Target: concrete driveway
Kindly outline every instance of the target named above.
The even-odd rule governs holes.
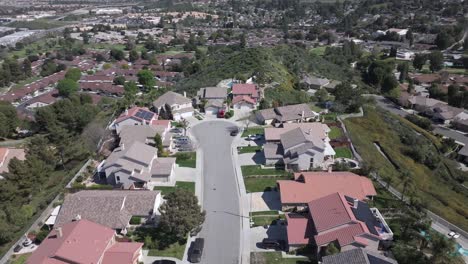
[[[248,165],[252,165],[265,164],[265,159],[263,151],[259,152],[253,153],[247,153],[239,154],[238,159],[239,163],[241,166]]]
[[[281,204],[279,192],[275,191],[270,191],[266,192],[260,192],[250,193],[248,194],[250,203],[250,210],[251,212],[262,211],[267,211],[274,210],[281,211]]]
[[[231,151],[231,145],[234,138],[230,136],[230,129],[235,126],[231,122],[219,120],[205,121],[199,125],[193,126],[191,130],[192,135],[197,139],[199,148],[201,148],[203,162],[202,166],[203,208],[206,212],[206,218],[201,231],[198,236],[205,239],[205,245],[201,263],[227,263],[232,264],[240,262],[240,237],[242,216],[240,214],[240,193],[236,178]]]
[[[263,239],[267,238],[281,240],[287,240],[287,234],[285,225],[271,225],[266,228],[262,227],[264,226],[259,227],[255,227],[250,229],[250,248],[251,252],[271,252],[276,250],[270,249],[261,249],[261,243]]]

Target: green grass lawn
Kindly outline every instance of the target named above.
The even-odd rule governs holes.
[[[26,253],[28,254],[14,255],[13,255],[9,263],[12,264],[22,264],[26,263],[26,261],[32,253]]]
[[[335,158],[347,158],[352,159],[353,157],[353,155],[351,149],[348,147],[336,147],[338,148],[334,148],[334,149],[336,153]]]
[[[279,180],[288,180],[292,178],[288,177],[274,177],[268,178],[264,177],[253,177],[245,178],[244,176],[244,182],[246,189],[247,192],[262,192],[266,190],[268,188],[272,188],[276,187],[276,181]]]
[[[273,215],[269,216],[257,216],[251,217],[251,218],[253,222],[253,227],[260,226],[271,225],[273,221],[278,219],[279,217],[279,215]]]
[[[181,245],[178,243],[174,243],[167,248],[163,250],[154,249],[150,249],[148,253],[148,256],[171,257],[173,257],[182,260],[183,257],[186,244]]]
[[[264,132],[264,128],[262,127],[251,127],[243,131],[242,136],[243,137],[247,137],[249,135],[258,134],[262,134],[263,136]]]
[[[181,152],[176,154],[172,157],[176,157],[176,163],[181,167],[185,167],[196,168],[196,152]]]
[[[344,136],[344,133],[342,129],[340,128],[342,127],[332,126],[330,128],[331,131],[329,133],[329,138],[332,139],[336,139],[340,138]]]
[[[325,53],[325,51],[327,47],[325,46],[319,46],[321,47],[312,48],[310,49],[310,53],[313,54],[320,56],[323,56]]]
[[[286,171],[281,169],[269,168],[262,169],[260,165],[247,165],[245,166],[241,166],[242,173],[244,177],[253,176],[287,176],[292,175]]]
[[[379,142],[385,152],[396,165],[409,173],[414,182],[415,193],[419,199],[425,203],[427,208],[451,222],[463,228],[468,229],[468,221],[465,219],[468,214],[468,197],[461,192],[455,191],[454,186],[459,184],[449,177],[441,177],[439,171],[447,174],[444,166],[439,166],[438,170],[433,170],[422,164],[416,162],[404,152],[410,147],[403,144],[393,122],[399,120],[398,126],[403,126],[410,133],[414,133],[414,129],[436,145],[440,145],[439,140],[432,135],[403,119],[377,109],[369,107],[365,109],[365,116],[361,118],[349,118],[344,121],[349,132],[352,141],[357,151],[370,166],[377,168],[380,176],[385,179],[391,179],[391,185],[402,192],[403,188],[403,181],[400,173],[385,157],[381,155],[375,146],[373,142]],[[429,144],[427,148],[432,148]]]
[[[264,211],[250,212],[250,216],[266,215],[278,215],[278,211],[274,210],[269,210],[271,211]]]
[[[280,252],[252,252],[251,255],[251,264],[296,264],[317,263],[315,262],[310,262],[308,258],[282,258],[282,256]]]
[[[337,121],[337,115],[339,114],[335,113],[330,113],[326,114],[320,116],[324,118],[324,122],[327,123],[333,123]]]
[[[155,190],[160,190],[163,196],[173,192],[177,189],[184,189],[192,193],[195,193],[195,183],[193,182],[191,182],[177,181],[175,186],[156,186],[152,189]]]
[[[238,149],[238,153],[240,154],[247,153],[253,153],[257,152],[257,151],[262,149],[262,147],[260,146],[247,146],[243,147],[239,147]]]

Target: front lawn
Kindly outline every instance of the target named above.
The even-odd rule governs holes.
[[[244,177],[244,182],[246,189],[247,193],[254,192],[259,192],[268,191],[276,187],[276,181],[279,180],[288,180],[292,178],[290,177],[283,177],[277,176],[279,177]]]
[[[26,263],[26,260],[30,257],[32,253],[28,253],[24,254],[18,255],[13,255],[9,263],[14,264],[22,264]]]
[[[183,258],[184,253],[186,245],[185,243],[181,245],[177,242],[164,249],[165,250],[153,249],[149,249],[148,256],[168,257],[171,257],[176,258],[182,260]]]
[[[243,131],[242,136],[243,137],[247,137],[248,135],[261,134],[263,135],[264,133],[264,128],[262,127],[251,127]]]
[[[280,219],[285,219],[285,218],[284,214],[279,214],[278,211],[261,211],[259,212],[251,212],[250,215],[251,221],[253,222],[253,226],[260,226],[271,225],[273,221]]]
[[[352,159],[353,157],[353,155],[351,149],[348,147],[336,147],[338,148],[334,148],[334,149],[336,153],[335,158],[347,158]]]
[[[176,189],[184,189],[192,193],[195,193],[195,183],[193,182],[191,182],[177,181],[175,186],[156,186],[152,189],[155,190],[160,190],[162,195],[166,195],[170,193],[175,192]]]
[[[312,262],[307,258],[282,258],[282,256],[280,252],[252,252],[251,255],[251,264],[298,264],[315,263],[317,262]]]
[[[258,151],[261,151],[262,149],[262,147],[260,146],[243,146],[245,147],[240,147],[238,148],[238,152],[239,154],[248,153],[254,153]]]
[[[291,174],[286,171],[282,169],[270,168],[263,168],[262,169],[260,165],[248,165],[244,166],[241,166],[242,173],[244,177],[253,176],[290,176]]]
[[[172,156],[175,157],[176,157],[176,164],[177,164],[181,167],[185,167],[196,168],[196,152],[179,152]]]
[[[336,139],[340,138],[344,136],[343,130],[339,127],[335,126],[331,126],[330,129],[331,131],[329,133],[329,138],[332,139]]]

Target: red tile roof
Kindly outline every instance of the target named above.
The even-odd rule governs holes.
[[[309,243],[313,237],[313,232],[309,231],[312,227],[310,219],[304,215],[303,217],[297,214],[286,214],[286,219],[288,224],[287,227],[287,237],[289,245],[300,245],[309,244]]]
[[[374,196],[377,194],[375,189],[371,180],[365,177],[349,172],[303,172],[301,173],[295,173],[294,176],[295,180],[283,180],[277,181],[280,191],[281,202],[284,204],[304,204],[308,202],[333,193],[340,192],[344,194],[364,201],[369,196]]]
[[[356,220],[353,213],[349,207],[347,202],[344,197],[338,193],[334,193],[315,200],[308,203],[309,211],[314,223],[317,232],[325,231],[348,223]]]
[[[232,92],[234,96],[239,95],[248,95],[254,98],[258,98],[259,96],[258,89],[257,91],[257,86],[254,84],[234,84],[232,88]]]
[[[249,104],[255,105],[256,102],[255,99],[251,98],[250,96],[242,95],[240,96],[235,96],[232,101],[232,104],[236,104],[242,102],[251,103]]]
[[[114,230],[94,223],[87,220],[83,219],[78,221],[65,224],[62,228],[62,237],[57,237],[58,232],[54,229],[25,263],[29,264],[70,263],[68,262],[79,263],[98,263],[104,252],[111,242],[115,234]],[[61,259],[66,260],[61,262]]]
[[[102,260],[102,264],[125,264],[136,263],[140,251],[143,245],[143,243],[124,242],[120,242],[115,244],[106,251]]]
[[[147,120],[141,118],[136,116],[139,110],[144,110],[142,111],[150,112],[154,114],[152,121],[151,119],[151,123],[155,120],[157,120],[158,116],[157,114],[149,110],[148,108],[144,107],[132,107],[120,115],[114,122],[116,124],[121,122],[129,118],[131,118],[147,123]]]

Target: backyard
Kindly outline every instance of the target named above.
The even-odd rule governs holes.
[[[402,144],[401,133],[403,132],[414,136],[417,129],[419,139],[429,143],[425,145],[425,152],[435,153],[442,162],[446,158],[439,154],[434,146],[440,144],[435,137],[397,117],[374,108],[365,108],[365,117],[345,119],[345,123],[356,150],[371,167],[376,168],[380,176],[400,191],[413,190],[410,194],[417,198],[430,210],[462,228],[468,229],[468,223],[465,219],[468,215],[468,199],[462,188],[456,188],[459,183],[451,179],[445,166],[439,166],[434,169],[414,160],[407,152],[416,146]],[[392,163],[382,155],[375,146],[375,141],[379,144]],[[404,176],[409,175],[412,184],[405,184]]]
[[[282,169],[270,168],[263,168],[259,165],[247,165],[245,166],[241,166],[242,173],[244,178],[244,182],[247,192],[261,192],[270,190],[276,187],[276,180],[286,180],[291,179],[292,175],[288,172]]]
[[[347,158],[352,159],[353,157],[353,155],[351,149],[348,147],[336,147],[334,149],[336,153],[335,158]]]

